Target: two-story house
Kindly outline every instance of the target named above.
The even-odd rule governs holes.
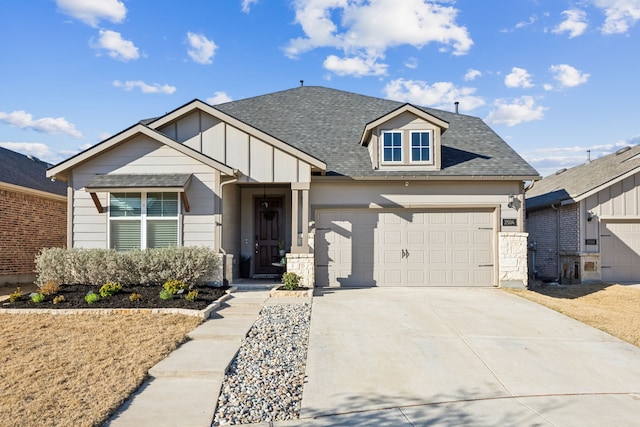
[[[229,282],[239,275],[243,261],[253,278],[279,274],[280,248],[286,250],[287,270],[301,273],[307,285],[328,286],[527,286],[526,237],[523,228],[524,181],[539,179],[538,173],[479,118],[321,87],[300,87],[214,106],[195,100],[160,117],[140,122],[48,170],[48,176],[67,181],[70,189],[68,246],[126,249],[179,245],[203,245],[219,251],[224,261],[224,276]]]

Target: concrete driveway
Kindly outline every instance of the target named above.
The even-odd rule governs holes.
[[[419,425],[530,426],[628,426],[640,424],[640,349],[546,308],[497,289],[441,288],[397,289],[354,289],[322,290],[314,299],[305,385],[300,418],[295,425],[340,425],[415,426]]]

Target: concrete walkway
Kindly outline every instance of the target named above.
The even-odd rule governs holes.
[[[310,298],[283,299],[279,298],[269,298],[269,292],[275,284],[239,286],[237,291],[205,322],[188,335],[191,339],[149,370],[150,378],[142,386],[118,411],[105,425],[112,427],[139,427],[143,426],[166,427],[209,427],[213,419],[218,398],[226,370],[240,348],[241,342],[255,321],[262,307],[268,304],[299,303],[310,302]]]
[[[640,349],[553,311],[497,289],[446,289],[440,288],[396,289],[319,290],[313,302],[306,384],[304,390],[300,420],[272,424],[276,426],[366,426],[439,426],[462,425],[485,426],[634,426],[639,424],[640,404]]]

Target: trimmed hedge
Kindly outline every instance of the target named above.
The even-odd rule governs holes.
[[[120,252],[110,249],[73,249],[51,248],[43,249],[36,258],[36,283],[40,286],[51,281],[60,284],[83,284],[99,286],[109,282],[117,282],[125,284],[162,284],[169,280],[180,280],[192,285],[204,283],[212,277],[219,264],[219,256],[213,250],[203,247],[171,247],[169,248],[138,250]]]

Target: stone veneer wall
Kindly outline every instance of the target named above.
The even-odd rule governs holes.
[[[526,288],[528,284],[527,239],[529,233],[513,232],[498,232],[499,262],[499,286],[511,288]]]
[[[315,261],[314,254],[307,254],[287,253],[286,256],[287,268],[287,272],[293,272],[297,274],[302,278],[301,281],[300,286],[304,287],[313,288],[315,279],[314,272],[314,265]]]

